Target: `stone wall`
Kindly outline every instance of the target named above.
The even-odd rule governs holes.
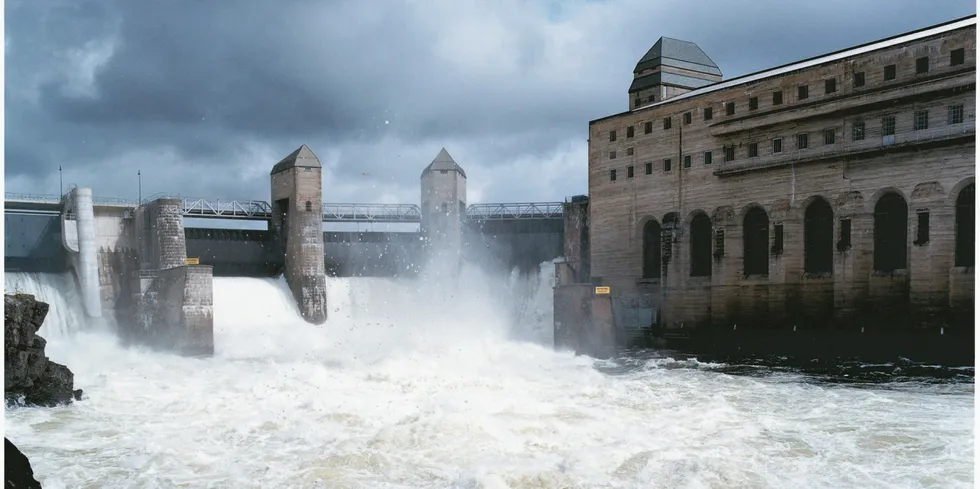
[[[589,204],[587,199],[578,201],[568,202],[563,204],[564,235],[563,254],[566,262],[571,266],[576,283],[588,282],[591,275],[589,252]]]
[[[184,265],[155,272],[140,302],[141,327],[138,333],[141,341],[152,346],[188,355],[213,355],[213,305],[212,272],[210,265]]]
[[[975,27],[970,27],[860,55],[593,121],[589,128],[589,213],[592,277],[618,293],[646,293],[663,298],[662,318],[667,325],[718,325],[761,328],[841,325],[887,328],[956,328],[972,330],[972,303],[962,299],[972,292],[973,268],[953,266],[956,198],[975,181]],[[875,208],[888,193],[899,195],[907,208],[905,265],[887,272],[875,271]],[[807,229],[807,209],[824,203],[830,207],[830,270],[810,274],[805,265],[808,232],[814,244],[815,228]],[[764,273],[747,273],[746,218],[756,208],[765,214]],[[704,257],[693,252],[694,221],[706,218],[710,224],[710,273],[694,277],[693,262]],[[648,275],[644,269],[644,226],[652,221],[660,228],[660,270]],[[918,243],[919,212],[928,212],[928,240]],[[952,51],[964,49],[964,63],[952,64]],[[884,79],[885,66],[895,66],[895,79]],[[928,58],[928,71],[916,71],[920,58]],[[961,107],[961,121],[952,119],[953,108]],[[799,135],[806,135],[807,145],[798,144]],[[894,131],[884,124],[894,116]]]

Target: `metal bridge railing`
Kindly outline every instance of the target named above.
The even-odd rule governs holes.
[[[491,203],[470,205],[467,209],[467,218],[471,220],[515,220],[538,219],[557,219],[562,217],[563,213],[562,202],[540,202],[536,203]]]
[[[246,200],[213,201],[197,198],[182,198],[183,214],[186,216],[230,217],[249,218],[267,218],[272,216],[272,206],[266,201]]]
[[[421,211],[419,205],[409,204],[360,204],[338,203],[326,203],[322,205],[323,220],[329,222],[418,222],[421,218]]]
[[[322,205],[322,219],[326,222],[420,222],[422,209],[416,204],[372,204],[326,203]],[[236,218],[267,219],[272,217],[272,207],[269,202],[257,200],[211,200],[199,198],[180,197],[184,217]],[[467,218],[471,220],[502,220],[557,219],[562,217],[562,202],[539,202],[535,203],[491,203],[470,205],[467,209]],[[36,194],[5,192],[5,201],[29,204],[59,204],[62,200],[61,196],[50,194]],[[137,207],[141,202],[131,199],[104,197],[93,197],[93,203],[97,205]],[[165,196],[170,194],[158,194],[148,199],[144,199],[143,203]]]

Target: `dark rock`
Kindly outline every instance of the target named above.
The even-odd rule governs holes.
[[[4,459],[5,457],[5,489],[42,489],[41,484],[34,478],[34,474],[28,458],[11,442],[5,437]]]
[[[23,399],[27,405],[50,406],[68,403],[81,397],[80,390],[76,392],[73,387],[73,373],[65,366],[49,360],[45,355],[46,340],[37,335],[49,309],[48,304],[36,300],[33,295],[22,294],[4,296],[5,308],[5,370],[4,374],[5,398],[8,404]]]

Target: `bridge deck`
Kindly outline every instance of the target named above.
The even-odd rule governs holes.
[[[375,204],[325,203],[322,207],[323,222],[367,222],[390,223],[413,223],[422,220],[419,206],[412,204]],[[272,219],[272,207],[268,202],[255,200],[211,200],[196,198],[173,197],[182,201],[184,217],[262,220]],[[470,205],[467,209],[467,219],[471,221],[547,219],[562,219],[562,202],[539,202],[534,203],[491,203]],[[27,212],[55,212],[61,210],[61,197],[57,195],[5,193],[5,209]],[[119,198],[105,198],[93,197],[94,207],[136,208],[140,205],[139,201]],[[157,197],[152,197],[143,201],[145,203]]]

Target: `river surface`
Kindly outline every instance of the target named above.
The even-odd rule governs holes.
[[[29,457],[44,488],[674,488],[973,488],[974,385],[972,374],[944,380],[912,378],[871,382],[838,382],[789,370],[711,364],[644,354],[604,363],[551,350],[550,276],[492,278],[468,269],[456,282],[434,286],[428,280],[328,279],[330,318],[322,327],[302,322],[282,281],[217,277],[214,282],[216,354],[213,358],[193,359],[121,346],[99,326],[87,325],[71,282],[65,276],[5,274],[5,292],[30,291],[53,306],[40,334],[48,339],[48,357],[70,367],[85,399],[67,407],[45,409],[12,407],[5,410],[5,434]]]

